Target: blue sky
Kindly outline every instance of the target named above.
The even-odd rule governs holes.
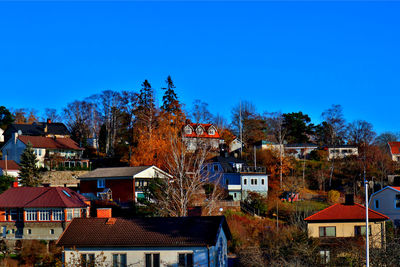
[[[376,131],[400,131],[399,101],[400,89],[400,2],[334,2],[322,1],[300,2],[236,2],[182,2],[104,2],[57,2],[45,1],[41,2],[0,2],[0,104],[10,108],[32,108],[42,111],[45,107],[61,110],[70,102],[81,99],[104,90],[138,90],[144,79],[148,79],[155,89],[163,88],[166,75],[171,75],[177,87],[178,96],[189,108],[194,99],[200,99],[208,103],[212,113],[219,113],[230,119],[230,110],[241,100],[252,101],[260,112],[269,111],[295,112],[300,110],[310,115],[315,123],[320,122],[322,112],[333,104],[342,104],[346,120],[364,119],[374,124]],[[162,92],[158,90],[159,99]]]

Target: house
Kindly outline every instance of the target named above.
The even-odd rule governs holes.
[[[340,145],[336,146],[327,146],[323,149],[328,151],[328,159],[331,160],[334,158],[337,159],[341,159],[350,156],[358,156],[358,149],[356,146],[346,145]]]
[[[0,143],[4,143],[4,131],[1,127],[0,130]]]
[[[220,136],[215,126],[211,124],[189,123],[183,127],[183,135],[182,139],[186,145],[188,151],[195,151],[200,144],[205,144],[211,148],[211,149],[215,150],[219,149],[219,146],[225,142]]]
[[[228,190],[229,195],[232,196],[233,200],[242,200],[246,198],[249,191],[267,195],[268,191],[268,176],[265,168],[260,166],[256,167],[246,165],[243,160],[227,155],[220,155],[222,156],[217,156],[210,159],[203,169],[203,175],[207,177],[211,181],[218,181],[221,186]]]
[[[0,176],[2,175],[6,175],[14,177],[18,177],[19,175],[20,166],[14,161],[12,160],[0,160]]]
[[[393,161],[395,161],[400,162],[400,142],[388,142],[389,150]]]
[[[104,198],[103,195],[112,195],[112,199],[121,203],[134,202],[138,199],[145,197],[144,193],[148,185],[152,179],[157,178],[167,179],[173,177],[155,166],[137,166],[135,167],[125,167],[103,168],[98,168],[79,177],[80,183],[80,192],[85,195],[91,198]]]
[[[393,222],[396,227],[400,227],[400,187],[396,186],[388,186],[372,194],[370,198],[369,204],[370,208],[376,211],[386,215]]]
[[[233,152],[240,151],[240,150],[244,145],[244,144],[239,138],[235,137],[235,139],[230,142],[229,147],[229,152]]]
[[[65,265],[69,264],[75,266],[97,266],[97,260],[101,258],[104,265],[111,266],[141,266],[199,266],[222,267],[227,266],[227,240],[231,239],[230,231],[224,216],[206,216],[202,217],[160,217],[138,218],[128,220],[120,218],[75,218],[56,243],[63,248],[63,261]]]
[[[309,154],[313,151],[318,149],[318,146],[314,144],[310,143],[301,143],[297,144],[287,144],[284,146],[285,152],[285,154],[289,154],[293,156],[297,159],[304,159],[308,158]]]
[[[320,239],[321,249],[321,255],[328,261],[332,251],[339,249],[341,245],[355,241],[365,236],[366,228],[366,208],[360,204],[354,203],[353,195],[346,195],[346,199],[345,203],[337,203],[310,216],[304,219],[307,223],[308,233],[309,237]],[[370,247],[381,248],[385,242],[386,238],[385,233],[385,221],[388,220],[388,217],[369,208],[368,213],[369,221]]]
[[[53,137],[33,136],[18,135],[18,133],[15,133],[13,138],[8,140],[1,149],[3,156],[3,160],[7,156],[9,160],[13,160],[19,164],[21,155],[29,143],[31,144],[38,161],[38,167],[44,167],[51,169],[58,167],[80,167],[89,168],[89,160],[85,159],[82,159],[83,151],[84,149],[79,147],[77,143],[71,139],[66,137],[62,138]]]
[[[12,138],[16,132],[20,135],[35,136],[52,137],[61,138],[70,137],[70,133],[67,128],[63,123],[53,122],[49,119],[45,122],[35,122],[31,124],[19,124],[15,123],[11,124],[5,129],[4,134],[4,142],[7,142],[11,138]]]
[[[257,150],[271,150],[280,152],[279,151],[281,146],[283,152],[283,144],[282,146],[275,142],[265,140],[261,140],[257,142],[254,145]]]
[[[7,240],[32,239],[41,240],[57,240],[64,230],[69,222],[76,217],[87,217],[89,213],[90,205],[88,201],[81,195],[67,188],[59,187],[13,187],[0,194],[0,227],[2,237]]]

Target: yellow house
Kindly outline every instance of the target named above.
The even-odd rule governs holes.
[[[336,243],[340,246],[344,242],[351,239],[358,240],[363,240],[362,237],[365,237],[366,227],[365,216],[366,212],[365,207],[353,202],[353,196],[346,196],[346,203],[335,204],[310,216],[304,219],[307,223],[309,237],[319,238],[322,245],[327,244],[332,245]],[[369,220],[369,228],[370,246],[372,247],[379,248],[383,246],[386,239],[385,230],[385,221],[390,219],[386,216],[369,208],[368,212]],[[321,256],[329,262],[330,252],[329,248],[321,251]],[[365,244],[365,241],[361,242]]]

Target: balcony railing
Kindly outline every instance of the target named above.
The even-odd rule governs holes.
[[[266,173],[266,168],[261,166],[256,166],[258,167],[252,166],[245,166],[238,168],[234,168],[235,172],[242,173]]]

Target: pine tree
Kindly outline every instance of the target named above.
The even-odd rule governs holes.
[[[20,176],[21,182],[23,186],[33,187],[39,185],[41,179],[39,169],[37,166],[38,161],[30,143],[28,143],[28,144],[21,156],[20,166],[21,166],[20,172]]]
[[[176,94],[174,90],[176,88],[171,78],[171,76],[168,76],[166,81],[165,82],[167,83],[167,87],[162,89],[166,90],[163,97],[163,104],[161,108],[162,110],[166,112],[175,114],[177,111],[181,112],[181,106],[179,102]]]

